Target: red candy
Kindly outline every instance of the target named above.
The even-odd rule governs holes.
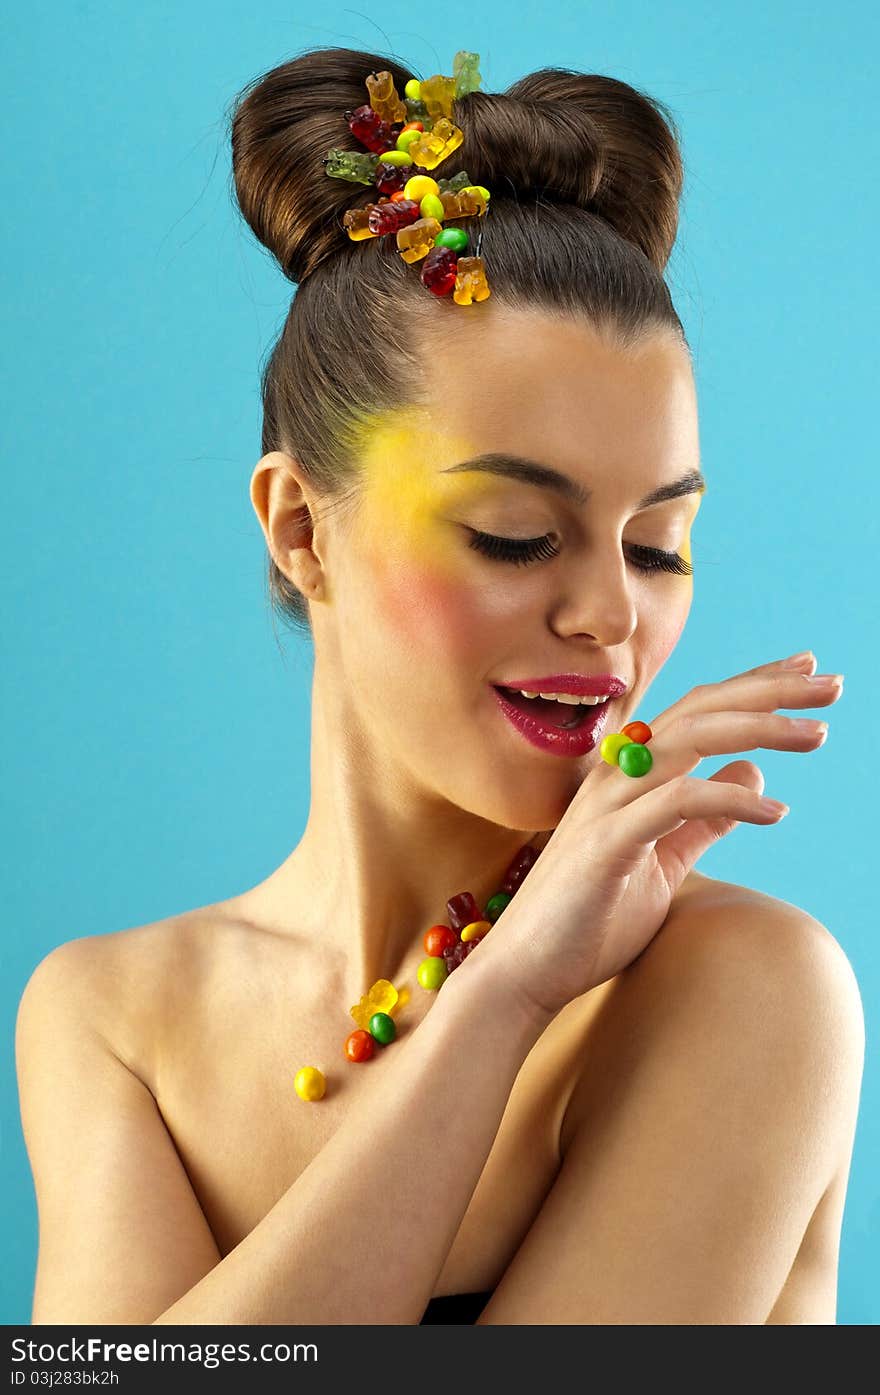
[[[525,844],[519,851],[508,867],[503,880],[501,889],[505,894],[513,895],[521,884],[527,874],[538,858],[539,852],[529,844]]]
[[[383,121],[369,103],[344,113],[352,134],[372,152],[380,154],[396,147],[397,134],[390,123]]]
[[[441,296],[451,293],[456,285],[458,255],[450,248],[443,246],[434,246],[427,254],[423,261],[420,276],[422,284],[436,295]]]
[[[370,1032],[363,1029],[356,1029],[346,1039],[344,1048],[347,1059],[353,1062],[363,1062],[368,1060],[373,1056],[375,1048],[375,1041]]]
[[[631,741],[644,745],[648,743],[652,736],[651,728],[646,723],[639,721],[634,721],[627,724],[621,728],[621,734],[628,736]]]
[[[387,202],[374,204],[369,208],[368,225],[371,232],[377,235],[394,233],[418,220],[420,216],[420,207],[418,202],[405,199],[393,202],[389,198]]]
[[[440,957],[445,953],[446,949],[451,947],[458,942],[458,936],[455,931],[445,925],[435,925],[426,932],[423,942],[426,954],[433,957]]]
[[[447,917],[450,927],[458,933],[466,925],[483,919],[482,914],[471,892],[465,891],[450,898],[447,903]]]
[[[377,166],[374,182],[377,189],[383,194],[391,197],[398,192],[402,192],[411,174],[411,167],[399,167],[380,161]]]
[[[448,974],[453,972],[474,950],[484,937],[482,936],[467,942],[458,941],[452,946],[443,952]]]

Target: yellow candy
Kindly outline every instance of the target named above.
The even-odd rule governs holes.
[[[399,149],[393,149],[379,154],[379,161],[397,167],[406,167],[414,163],[413,157],[405,150]],[[411,147],[416,143],[411,142]],[[417,132],[418,136],[423,133]]]
[[[362,997],[359,1003],[349,1010],[358,1027],[369,1030],[369,1020],[373,1014],[378,1012],[389,1013],[398,1002],[398,991],[391,982],[384,979],[377,980],[367,994]]]
[[[487,203],[475,185],[456,193],[444,192],[439,195],[444,209],[444,220],[475,216],[482,216],[486,213]]]
[[[420,202],[428,194],[438,195],[439,191],[439,183],[428,175],[417,175],[411,177],[404,185],[403,193],[405,199]],[[413,133],[418,139],[423,133],[417,130]]]
[[[420,82],[419,98],[425,105],[429,114],[433,117],[443,117],[450,118],[452,114],[452,106],[455,95],[456,78],[437,74]]]
[[[415,101],[420,100],[420,81],[416,79],[410,79],[405,85],[404,90],[405,96]]]
[[[468,257],[459,257],[456,266],[456,280],[452,299],[459,305],[470,305],[475,301],[480,302],[492,295],[485,276],[484,264],[481,257],[470,256]]]
[[[316,1067],[308,1066],[300,1069],[297,1073],[294,1080],[294,1087],[299,1097],[305,1101],[316,1101],[321,1099],[325,1093],[326,1083],[323,1073]]]
[[[491,922],[483,920],[465,925],[460,933],[460,937],[463,942],[467,942],[481,937],[491,929]]]
[[[369,75],[365,80],[369,94],[370,106],[384,120],[391,123],[407,120],[407,108],[397,91],[392,75],[387,69]]]
[[[397,137],[395,143],[396,148],[400,150],[408,151],[409,145],[420,136],[421,132],[416,126],[407,130],[402,131]]]
[[[607,734],[600,743],[600,756],[608,765],[617,766],[619,753],[622,747],[628,744],[632,744],[631,739],[623,734],[615,732]]]
[[[403,260],[411,264],[425,257],[432,247],[437,236],[442,229],[442,224],[434,217],[420,219],[396,232],[396,244]]]
[[[428,194],[420,200],[420,213],[422,218],[431,218],[442,221],[444,214],[444,208],[441,200],[436,194]]]
[[[463,142],[463,131],[446,118],[442,116],[435,120],[432,130],[421,133],[419,140],[412,142],[409,148],[413,162],[425,169],[433,169],[455,151]]]

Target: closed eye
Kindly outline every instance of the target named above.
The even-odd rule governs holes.
[[[548,559],[558,555],[559,549],[553,545],[550,534],[534,539],[510,539],[470,529],[472,535],[469,546],[493,560],[525,565],[540,559]],[[676,553],[636,544],[627,544],[633,565],[639,572],[648,573],[661,571],[683,576],[693,575],[693,567]]]

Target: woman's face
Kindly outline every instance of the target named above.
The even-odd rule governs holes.
[[[335,715],[402,789],[447,802],[509,828],[553,829],[585,776],[600,760],[598,745],[584,755],[564,756],[536,748],[503,716],[494,687],[515,679],[565,673],[617,675],[628,691],[608,704],[605,733],[647,715],[639,701],[676,644],[689,614],[692,577],[661,569],[639,570],[656,548],[691,563],[690,534],[701,494],[692,492],[639,511],[638,504],[648,493],[700,469],[695,389],[687,351],[668,336],[654,335],[636,351],[623,352],[580,323],[485,304],[462,312],[462,322],[425,362],[422,405],[373,422],[363,437],[363,488],[352,516],[329,553],[328,604],[311,607],[317,661],[332,690]],[[502,474],[452,468],[487,452],[529,460],[564,474],[590,496],[585,502]],[[484,555],[472,545],[478,532],[515,540],[546,539],[537,556],[517,562]],[[564,718],[580,708],[553,708]]]

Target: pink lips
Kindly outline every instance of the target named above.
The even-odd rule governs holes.
[[[590,708],[583,723],[576,729],[566,730],[557,726],[547,725],[514,706],[499,688],[492,685],[502,713],[527,741],[539,749],[565,757],[583,756],[593,749],[601,739],[608,720],[608,711],[611,701]],[[548,682],[543,691],[576,691],[571,688],[559,686],[560,674],[553,679],[553,686]],[[531,691],[536,689],[525,683],[521,685]],[[596,683],[598,679],[588,680]],[[617,683],[621,680],[611,680]]]
[[[617,676],[609,674],[588,675],[573,673],[565,673],[536,678],[505,681],[501,686],[511,689],[537,693],[566,693],[579,696],[609,695],[611,698],[623,695],[627,689],[627,683]]]

